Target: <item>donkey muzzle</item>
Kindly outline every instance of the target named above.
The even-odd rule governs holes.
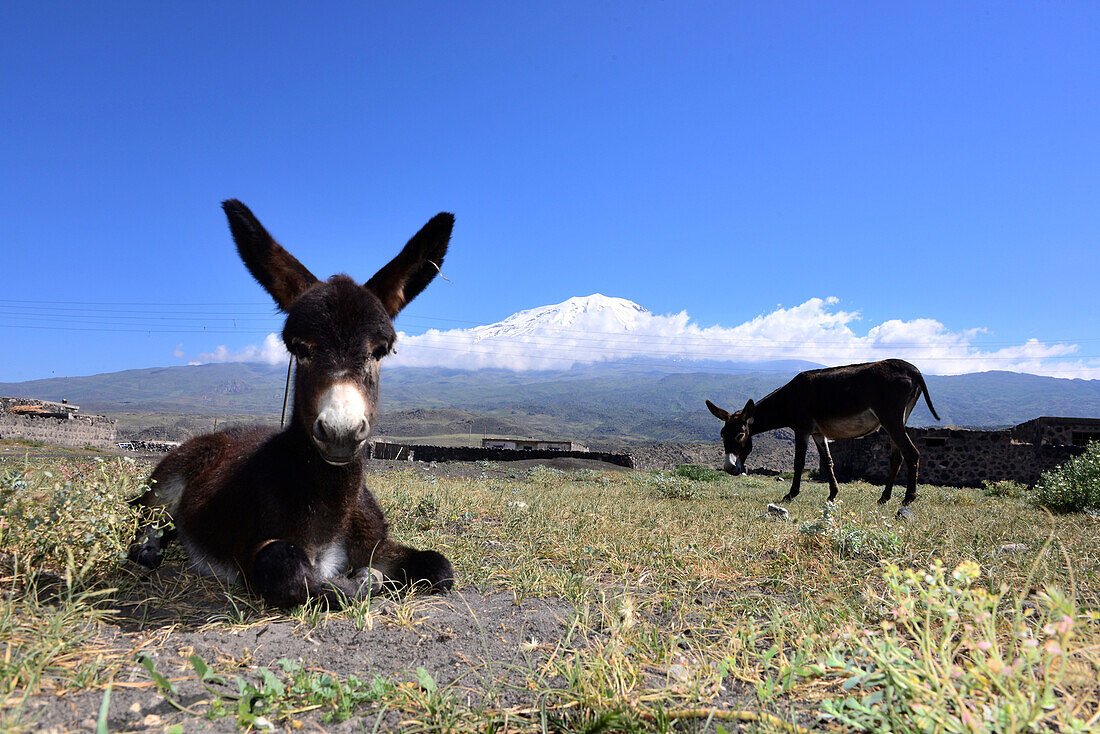
[[[736,476],[744,473],[744,466],[740,458],[733,454],[726,454],[723,469],[726,473]]]
[[[350,462],[364,445],[370,434],[370,427],[366,411],[366,402],[360,389],[356,386],[348,384],[337,384],[330,388],[320,397],[318,416],[312,427],[312,439],[323,459],[330,464],[340,465]]]

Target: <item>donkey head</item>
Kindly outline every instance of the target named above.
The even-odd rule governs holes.
[[[366,443],[374,424],[379,388],[380,360],[392,350],[396,334],[391,320],[428,285],[438,272],[445,256],[454,221],[453,214],[441,213],[432,218],[392,260],[362,285],[342,273],[322,282],[276,242],[245,205],[234,199],[222,202],[239,254],[249,271],[287,315],[282,335],[285,345],[298,362],[295,378],[293,427],[304,429],[321,457],[333,466],[350,463]]]
[[[750,398],[742,410],[731,414],[706,399],[706,404],[712,414],[724,422],[721,434],[723,441],[725,456],[723,470],[735,476],[745,471],[744,463],[752,448],[751,427],[755,406],[754,401]]]

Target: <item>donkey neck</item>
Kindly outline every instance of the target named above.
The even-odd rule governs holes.
[[[356,455],[349,463],[342,465],[329,464],[320,455],[310,439],[308,429],[300,422],[292,420],[285,430],[279,433],[272,442],[277,451],[281,452],[300,475],[300,479],[307,481],[312,491],[321,496],[357,495],[364,471],[364,459],[362,454]]]
[[[777,429],[790,426],[791,417],[786,409],[786,403],[781,399],[777,399],[779,391],[775,391],[755,403],[752,422],[750,428],[750,435],[756,435]]]

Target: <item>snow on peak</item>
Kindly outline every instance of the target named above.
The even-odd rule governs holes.
[[[497,323],[471,329],[476,341],[505,336],[531,335],[553,331],[570,330],[604,332],[631,332],[637,327],[639,318],[649,313],[645,308],[629,300],[605,296],[599,293],[583,297],[574,297],[558,304],[543,306],[518,312]]]

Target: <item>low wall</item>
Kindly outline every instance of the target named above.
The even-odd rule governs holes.
[[[569,458],[591,459],[629,468],[634,468],[634,460],[630,454],[623,454],[587,451],[522,450],[469,447],[448,447],[424,445],[410,445],[376,442],[371,445],[371,457],[379,459],[402,459],[422,461],[512,461],[538,459]]]
[[[918,482],[947,486],[981,487],[984,481],[1012,480],[1033,487],[1042,472],[1053,469],[1085,449],[1075,446],[1039,445],[1018,440],[1010,430],[990,431],[930,428],[907,430],[920,455]],[[834,461],[834,471],[839,481],[863,480],[878,484],[885,483],[892,444],[882,429],[862,439],[839,439],[830,441],[830,451]],[[903,465],[895,483],[902,485],[907,481],[907,468]]]
[[[99,448],[114,448],[116,440],[116,419],[99,416],[87,416],[71,415],[67,417],[23,415],[0,413],[0,439],[38,440],[48,444],[79,448],[86,446],[93,446]]]

